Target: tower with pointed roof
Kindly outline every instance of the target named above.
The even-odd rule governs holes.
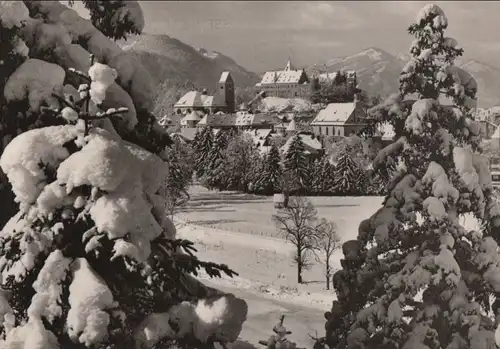
[[[291,62],[291,59],[289,58],[285,67],[284,71],[292,71],[296,70],[296,69]]]

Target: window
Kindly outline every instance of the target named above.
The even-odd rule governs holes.
[[[500,181],[500,174],[492,174],[492,181],[496,182]]]
[[[321,127],[318,127],[318,131],[320,135],[322,134],[321,129]]]
[[[325,135],[328,136],[328,127],[325,127]]]
[[[338,137],[339,136],[341,135],[341,130],[342,129],[338,128],[337,133]]]

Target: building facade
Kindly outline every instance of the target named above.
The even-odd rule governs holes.
[[[217,85],[215,95],[208,95],[205,89],[203,92],[197,91],[189,91],[176,102],[174,106],[174,110],[176,114],[181,115],[189,114],[193,111],[198,111],[207,114],[213,114],[218,112],[231,113],[235,113],[235,84],[230,72],[227,71],[222,73]]]
[[[255,85],[257,92],[261,93],[265,93],[266,96],[271,96],[285,98],[304,98],[309,94],[310,88],[310,80],[304,69],[295,69],[290,60],[282,71],[269,71],[264,74],[261,81]]]
[[[319,111],[317,115],[311,123],[313,133],[318,136],[330,136],[347,137],[357,133],[358,131],[367,126],[366,120],[367,112],[365,107],[356,101],[348,103],[331,103],[327,105],[327,107]]]

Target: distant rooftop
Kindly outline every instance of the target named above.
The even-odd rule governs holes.
[[[345,123],[354,111],[357,105],[353,102],[351,103],[332,103],[328,104],[326,108],[320,110],[316,117],[312,122],[311,125],[344,125]]]
[[[264,74],[261,81],[256,85],[260,86],[268,84],[272,84],[299,83],[302,77],[305,73],[303,69],[296,69],[289,59],[284,69],[279,71],[269,71]]]

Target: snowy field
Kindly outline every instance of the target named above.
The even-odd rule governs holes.
[[[326,291],[322,264],[317,264],[303,273],[305,284],[297,286],[296,268],[292,261],[293,246],[279,237],[272,219],[274,212],[272,198],[232,193],[223,193],[211,192],[201,187],[193,187],[191,191],[191,202],[178,217],[183,221],[178,228],[179,236],[194,241],[200,258],[226,264],[239,273],[238,277],[211,280],[207,282],[245,299],[249,304],[249,316],[240,337],[259,347],[257,343],[259,339],[265,340],[272,332],[272,328],[282,313],[286,315],[285,325],[294,333],[289,337],[301,346],[311,347],[312,342],[307,334],[315,335],[316,330],[321,336],[324,332],[324,312],[330,309],[331,303],[335,298],[334,291]],[[380,197],[310,197],[320,216],[337,223],[340,239],[344,241],[355,238],[360,221],[367,218],[379,208],[382,200]],[[338,269],[341,252],[337,251],[333,257],[334,267]]]
[[[307,334],[324,334],[324,312],[329,310],[335,295],[333,290],[327,291],[325,287],[324,274],[324,265],[317,263],[302,274],[306,284],[297,285],[296,267],[292,262],[293,246],[281,238],[271,217],[275,212],[272,197],[262,197],[245,194],[209,191],[199,186],[193,186],[190,191],[192,201],[178,216],[178,236],[194,242],[199,252],[198,256],[202,259],[226,264],[240,274],[235,278],[209,279],[204,275],[199,275],[206,283],[245,299],[249,306],[248,318],[240,336],[245,343],[233,344],[232,349],[242,349],[260,347],[257,340],[266,340],[272,333],[272,327],[282,314],[286,315],[285,324],[293,333],[288,337],[302,347],[312,347],[313,342]],[[318,215],[336,223],[341,242],[356,238],[359,223],[373,214],[381,205],[383,197],[310,197],[318,212]],[[333,254],[333,265],[335,269],[340,268],[341,250]],[[475,224],[470,219],[462,221],[467,228],[472,228]]]

